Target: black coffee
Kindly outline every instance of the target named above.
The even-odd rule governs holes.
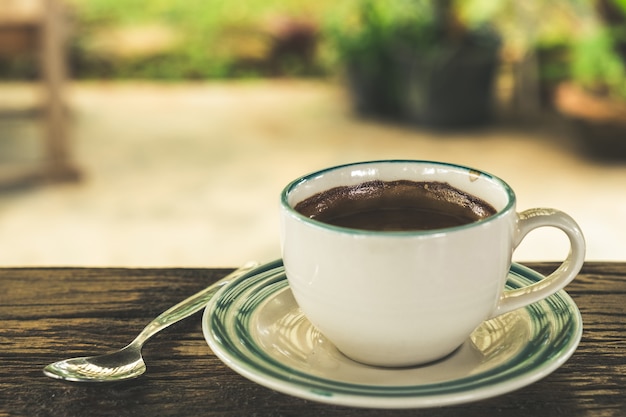
[[[355,229],[386,231],[403,231],[440,229],[468,224],[495,214],[496,210],[487,202],[443,182],[418,182],[406,180],[389,181],[372,181],[353,186],[340,186],[317,194],[297,204],[295,210],[306,216],[328,224]]]

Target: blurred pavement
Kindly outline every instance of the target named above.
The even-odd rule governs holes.
[[[150,266],[231,267],[252,259],[265,262],[279,257],[278,196],[283,186],[297,176],[328,166],[352,161],[393,158],[442,160],[480,168],[505,179],[517,192],[519,210],[541,206],[558,208],[571,214],[581,225],[588,241],[588,260],[626,260],[626,163],[601,164],[584,156],[567,130],[530,126],[517,128],[500,125],[464,133],[440,133],[355,118],[341,86],[315,81],[282,81],[164,84],[142,83],[76,83],[69,88],[76,161],[85,173],[81,183],[39,186],[0,192],[0,266]],[[0,164],[11,158],[30,158],[37,152],[39,129],[35,118],[1,119],[0,124]],[[554,230],[540,230],[529,236],[515,254],[515,260],[560,260],[567,254],[565,238]],[[32,85],[0,84],[0,107],[28,105],[34,96]]]

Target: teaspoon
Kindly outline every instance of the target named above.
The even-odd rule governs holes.
[[[47,365],[43,371],[46,376],[69,381],[84,382],[105,382],[120,381],[135,378],[143,374],[146,368],[141,352],[142,347],[146,341],[160,331],[202,309],[219,289],[230,282],[235,278],[251,270],[258,265],[254,262],[249,262],[220,280],[162,313],[145,327],[131,343],[122,349],[108,354],[96,356],[71,358]]]

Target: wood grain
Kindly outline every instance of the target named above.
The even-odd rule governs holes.
[[[588,263],[579,276],[567,289],[581,310],[585,328],[580,347],[565,365],[539,382],[509,394],[465,405],[422,410],[373,410],[331,406],[303,400],[275,392],[251,382],[236,374],[214,356],[204,341],[201,329],[200,313],[167,329],[149,342],[144,349],[148,372],[137,380],[112,385],[67,383],[45,378],[41,370],[47,363],[71,356],[99,353],[118,348],[129,342],[145,324],[165,309],[215,281],[227,273],[228,269],[152,269],[22,268],[0,269],[0,416],[263,416],[427,416],[431,417],[472,416],[505,416],[509,417],[576,416],[619,417],[626,415],[626,263]],[[554,268],[554,264],[529,264],[536,269],[545,273]]]

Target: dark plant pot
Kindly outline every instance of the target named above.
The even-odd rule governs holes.
[[[482,125],[490,121],[492,113],[493,87],[498,61],[499,41],[478,42],[470,36],[464,43],[444,45],[440,47],[422,51],[410,46],[399,44],[389,48],[389,54],[381,59],[373,66],[368,66],[356,59],[348,64],[348,73],[349,83],[356,110],[363,114],[387,117],[436,128],[457,128]]]
[[[600,159],[626,161],[626,103],[591,94],[582,88],[572,84],[563,83],[556,89],[555,100],[555,107],[570,123],[586,155]]]
[[[600,122],[578,118],[572,120],[574,128],[582,145],[584,151],[587,155],[597,159],[619,161],[626,161],[626,119],[621,122]]]
[[[356,58],[349,62],[347,66],[347,80],[354,107],[357,112],[364,115],[380,116],[386,118],[399,119],[403,118],[403,101],[401,91],[408,83],[406,74],[402,74],[398,65],[390,64],[388,60],[383,59],[374,67]]]

